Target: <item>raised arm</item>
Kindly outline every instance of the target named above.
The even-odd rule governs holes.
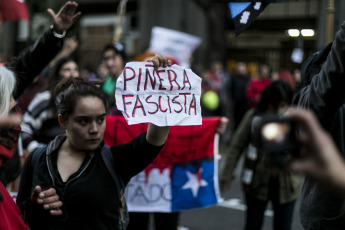
[[[164,144],[166,141],[169,133],[170,127],[168,126],[164,127],[160,127],[155,125],[151,123],[149,123],[146,136],[146,140],[151,144],[156,146],[160,146]]]
[[[159,146],[163,145],[166,141],[169,133],[170,127],[160,127],[155,125],[151,123],[149,123],[147,131],[146,140],[151,144],[157,146]],[[152,62],[154,65],[155,70],[156,70],[160,67],[165,67],[170,66],[173,64],[171,62],[167,57],[157,53],[154,57],[147,60],[148,62]]]
[[[47,9],[52,19],[52,27],[48,30],[44,32],[34,44],[23,51],[21,53],[18,57],[12,60],[7,66],[9,68],[16,74],[18,81],[17,88],[14,97],[18,98],[27,86],[31,84],[33,80],[43,69],[57,54],[60,50],[63,44],[64,32],[69,29],[80,15],[80,12],[75,13],[78,6],[78,3],[68,1],[65,5],[61,7],[60,11],[56,14],[51,9]]]
[[[344,89],[345,81],[345,22],[341,25],[341,29],[337,33],[330,52],[319,74],[314,77],[310,85],[302,89],[300,95],[298,103],[300,107],[308,108],[314,111],[317,115],[322,124],[333,121],[338,109],[342,106],[345,100],[345,87]]]

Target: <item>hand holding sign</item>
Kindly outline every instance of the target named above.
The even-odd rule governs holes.
[[[169,67],[167,63],[161,65],[167,68],[153,68],[158,65],[153,62],[129,62],[125,67],[117,81],[115,94],[117,107],[123,114],[129,124],[145,123],[149,122],[159,126],[196,125],[200,125],[202,121],[200,104],[201,86],[201,79],[189,69],[185,69],[176,65]]]

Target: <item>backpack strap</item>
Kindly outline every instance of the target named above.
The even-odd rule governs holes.
[[[37,164],[40,157],[45,151],[47,147],[46,146],[43,146],[36,148],[32,154],[33,154],[31,161],[31,166],[34,172],[34,169]]]
[[[121,220],[122,229],[126,229],[126,220],[128,219],[128,215],[124,193],[125,186],[122,180],[118,175],[115,170],[115,167],[113,155],[109,146],[104,145],[101,152],[102,153],[102,157],[106,166],[114,181],[116,185],[117,193],[119,201],[119,212]]]

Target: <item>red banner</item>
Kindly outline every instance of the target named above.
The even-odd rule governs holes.
[[[171,127],[167,141],[163,149],[153,163],[158,164],[176,163],[197,160],[203,159],[207,157],[213,157],[214,151],[213,152],[214,135],[220,120],[220,117],[214,117],[210,118],[203,118],[202,125],[194,126],[175,126]],[[107,145],[113,145],[126,143],[130,141],[135,137],[147,130],[147,124],[128,125],[124,118],[121,116],[107,116],[106,123],[107,123],[104,135],[104,140]]]
[[[149,165],[144,171],[133,177],[127,186],[125,194],[129,211],[138,212],[173,212],[210,206],[218,203],[220,199],[220,195],[218,186],[217,147],[216,129],[220,121],[220,117],[202,118],[202,125],[192,126],[175,126],[171,127],[167,141],[161,151],[152,164]],[[147,124],[128,125],[125,119],[121,116],[107,116],[106,120],[107,124],[104,136],[104,140],[107,145],[114,145],[126,143],[147,130]]]

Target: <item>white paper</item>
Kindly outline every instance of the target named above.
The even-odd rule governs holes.
[[[170,55],[176,59],[179,63],[179,65],[186,68],[190,68],[190,58],[195,49],[200,45],[201,41],[199,37],[178,31],[160,27],[153,27],[152,29],[150,45],[149,49],[154,52],[160,53],[164,55]]]
[[[200,101],[201,91],[201,78],[194,73],[189,69],[185,69],[177,65],[165,68],[161,67],[155,72],[151,62],[128,62],[122,73],[117,80],[115,96],[117,108],[122,112],[129,125],[134,124],[150,122],[158,126],[167,126],[200,125],[202,124]]]

